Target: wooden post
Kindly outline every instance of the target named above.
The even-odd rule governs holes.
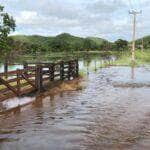
[[[76,78],[76,60],[73,60],[72,64],[74,65],[71,65],[71,69],[73,69],[71,71],[73,79]]]
[[[50,75],[49,73],[50,81],[54,81],[54,78],[55,66],[54,64],[50,64],[52,65],[49,67],[49,71]]]
[[[21,88],[20,78],[21,72],[18,68],[17,71],[17,96],[20,96]]]
[[[51,82],[51,68],[53,67],[49,66],[48,68],[49,70],[49,79]]]
[[[64,78],[64,63],[65,62],[61,61],[60,66],[60,80],[62,80],[63,82]]]
[[[24,75],[26,76],[28,73],[28,63],[26,62],[23,63]]]
[[[76,71],[76,77],[79,77],[79,67],[78,58],[76,61],[76,69],[75,67]]]
[[[36,83],[35,84],[38,91],[41,92],[43,89],[43,82],[42,84],[43,80],[42,76],[43,76],[42,70],[42,66],[41,65],[37,65],[36,68],[36,77],[35,81]]]
[[[72,79],[71,78],[71,62],[69,60],[68,65],[68,80]]]
[[[8,74],[8,61],[6,60],[4,64],[4,71],[6,79],[8,76],[7,72]]]
[[[25,62],[23,64],[23,69],[27,69],[28,68],[28,64],[29,63]]]

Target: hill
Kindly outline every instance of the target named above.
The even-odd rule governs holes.
[[[98,45],[101,45],[105,42],[110,42],[106,40],[101,38],[93,37],[89,37],[87,38],[94,42]]]
[[[93,37],[84,38],[80,37],[77,37],[67,33],[62,33],[62,34],[52,37],[48,37],[36,35],[26,36],[27,35],[22,35],[10,36],[10,37],[13,41],[14,42],[13,45],[16,45],[14,49],[20,49],[25,53],[34,53],[37,51],[42,51],[46,52],[53,51],[75,51],[94,50],[102,50],[104,49],[106,44],[109,43],[107,40],[99,38]]]

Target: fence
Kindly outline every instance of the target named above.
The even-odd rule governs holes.
[[[41,92],[46,83],[51,83],[55,81],[71,80],[77,77],[79,72],[78,60],[71,60],[66,62],[62,61],[57,63],[36,63],[38,64],[32,63],[24,63],[23,65],[23,69],[18,69],[13,71],[3,72],[5,73],[0,73],[0,101],[2,101],[9,98],[17,96],[21,96],[28,93],[33,91],[37,91]]]

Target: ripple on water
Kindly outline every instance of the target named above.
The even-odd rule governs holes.
[[[141,149],[148,150],[150,149],[150,103],[149,99],[150,95],[150,88],[146,86],[132,86],[132,84],[144,84],[150,82],[149,76],[150,74],[149,69],[141,68],[135,68],[135,78],[131,79],[132,69],[127,67],[112,67],[102,69],[96,73],[90,73],[87,81],[86,88],[81,91],[64,92],[61,96],[57,95],[52,98],[48,96],[40,101],[29,106],[27,106],[16,113],[6,114],[0,117],[0,149],[4,150],[11,147],[11,150],[16,150],[16,148],[24,150],[28,148],[33,150],[42,149],[55,149],[59,150],[68,149],[85,149],[89,150],[94,149],[118,150],[123,149],[128,150],[132,149],[141,150]],[[114,87],[114,83],[121,84],[131,83],[125,87],[117,86]]]

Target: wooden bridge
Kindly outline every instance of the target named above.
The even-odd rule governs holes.
[[[41,92],[46,84],[49,84],[55,82],[53,81],[58,81],[71,80],[79,76],[79,69],[78,60],[71,60],[66,62],[62,61],[57,63],[35,63],[24,63],[23,65],[23,69],[18,69],[13,71],[3,72],[5,73],[0,73],[0,101],[3,101],[10,98],[18,96],[16,97],[18,97],[29,93],[33,91],[37,91]]]

